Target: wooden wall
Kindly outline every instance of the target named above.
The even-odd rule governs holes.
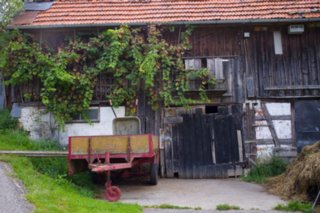
[[[310,28],[305,24],[305,32],[300,35],[291,35],[287,33],[287,26],[270,28],[270,30],[264,31],[252,31],[252,37],[246,39],[242,39],[242,47],[243,69],[246,73],[247,78],[253,77],[255,84],[255,89],[253,97],[272,98],[310,97],[320,97],[320,50],[319,46],[320,42],[320,28]],[[276,55],[274,52],[273,35],[273,31],[280,31],[282,36],[283,50],[283,55]]]
[[[320,97],[320,25],[316,23],[314,24],[304,24],[305,32],[298,35],[289,35],[287,31],[289,24],[267,25],[236,25],[232,26],[210,25],[200,25],[196,26],[190,40],[193,48],[185,54],[185,58],[230,58],[235,59],[238,67],[234,73],[238,79],[235,85],[234,97],[227,102],[242,102],[247,98],[251,99],[261,98],[266,99],[287,98]],[[84,38],[98,33],[106,29],[98,28],[88,28],[84,29],[60,29],[40,30],[27,31],[34,35],[42,44],[46,44],[56,50],[66,39],[79,35]],[[94,95],[94,100],[101,100],[106,96],[110,79],[106,76],[101,76]],[[283,55],[276,55],[274,51],[273,31],[280,31],[282,36],[283,51]],[[178,36],[184,28],[177,26],[174,32],[167,32],[164,36],[164,38],[174,43],[179,42]],[[250,32],[250,37],[244,37],[244,32]]]
[[[197,58],[206,57],[239,57],[241,60],[241,69],[239,70],[243,76],[243,89],[247,91],[248,98],[287,98],[320,97],[320,44],[320,24],[304,24],[305,32],[297,35],[288,34],[288,24],[277,25],[266,25],[246,26],[242,25],[232,26],[197,26],[191,38],[192,50],[187,53],[186,57],[193,57]],[[283,55],[275,55],[273,33],[275,31],[281,31],[282,41]],[[177,35],[180,33],[171,34],[169,36],[171,41],[177,41]],[[244,36],[244,32],[250,32],[249,38]],[[177,31],[181,30],[177,27]]]

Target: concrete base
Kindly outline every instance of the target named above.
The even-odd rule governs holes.
[[[259,185],[243,182],[237,179],[199,179],[195,180],[185,179],[160,179],[158,186],[152,186],[137,182],[137,181],[120,184],[122,195],[120,201],[126,203],[137,203],[141,205],[148,206],[167,204],[178,206],[192,207],[193,208],[200,207],[205,210],[215,210],[217,205],[222,204],[236,205],[245,210],[259,209],[260,210],[271,210],[279,203],[286,203],[278,197],[267,193],[263,187]]]

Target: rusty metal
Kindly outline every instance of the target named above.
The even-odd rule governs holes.
[[[106,199],[112,202],[118,201],[119,200],[121,196],[121,192],[120,188],[116,186],[112,186],[111,183],[111,181],[109,181],[108,183],[107,181],[105,195]]]
[[[107,177],[105,196],[108,201],[116,201],[120,199],[121,193],[119,187],[112,185],[111,178],[111,171],[130,169],[133,167],[141,167],[142,163],[158,164],[159,162],[158,154],[159,148],[159,138],[150,134],[146,134],[142,135],[118,135],[96,136],[69,137],[69,154],[68,158],[69,162],[68,165],[70,169],[77,164],[86,160],[88,164],[88,168],[93,172],[100,173],[105,173]],[[118,161],[111,161],[114,159],[118,160],[122,159],[120,164]]]

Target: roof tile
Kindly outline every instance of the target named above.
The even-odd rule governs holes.
[[[189,22],[194,22],[216,20],[240,20],[281,19],[314,18],[320,18],[320,0],[230,0],[137,0],[59,0],[53,3],[51,8],[45,11],[39,11],[34,19],[29,23],[22,23],[25,25],[35,26],[42,25],[62,25],[85,24],[122,24],[145,23]],[[22,25],[21,21],[21,17],[17,16],[13,21],[12,25]],[[31,12],[25,11],[24,15]]]

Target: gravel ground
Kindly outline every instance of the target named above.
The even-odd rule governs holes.
[[[28,213],[33,211],[33,206],[29,203],[28,203],[24,197],[25,191],[25,190],[21,182],[9,176],[12,171],[11,167],[7,164],[0,162],[0,213]]]

